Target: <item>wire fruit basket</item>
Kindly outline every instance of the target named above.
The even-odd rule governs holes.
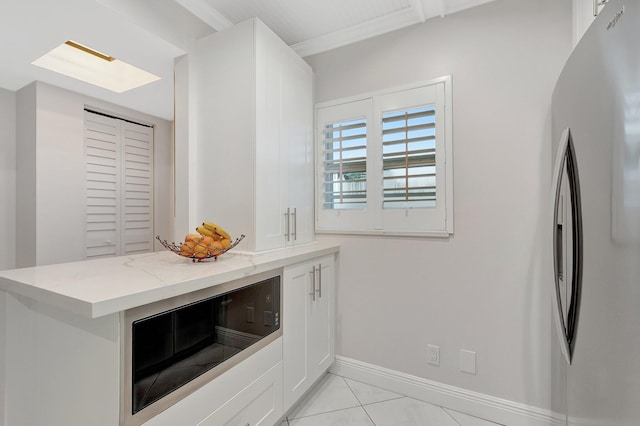
[[[172,242],[170,243],[166,240],[161,239],[159,235],[155,237],[165,248],[182,257],[188,258],[195,262],[200,262],[210,260],[210,259],[217,260],[217,258],[235,247],[246,237],[243,233],[240,237],[231,242],[230,246],[226,248],[217,249],[213,252],[208,251],[201,251],[197,253],[190,254],[190,253],[185,252],[183,245],[186,243],[178,243]]]

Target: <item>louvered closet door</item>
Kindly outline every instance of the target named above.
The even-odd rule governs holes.
[[[153,195],[153,128],[85,111],[85,152],[87,177],[86,182],[86,258],[95,258],[153,251],[153,217],[152,213]]]
[[[121,133],[119,120],[85,112],[85,147],[86,173],[86,258],[118,255],[120,251],[120,190],[120,178],[121,170],[119,157]]]
[[[153,128],[128,122],[122,122],[124,146],[123,207],[122,214],[123,218],[123,237],[122,254],[132,254],[153,251],[153,167]]]

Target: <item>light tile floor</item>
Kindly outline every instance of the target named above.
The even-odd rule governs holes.
[[[422,426],[497,426],[494,423],[424,402],[336,375],[328,373],[309,394],[294,407],[280,426]]]

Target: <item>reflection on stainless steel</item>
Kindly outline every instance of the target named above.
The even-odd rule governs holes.
[[[640,1],[610,0],[587,31],[565,65],[554,90],[552,105],[553,144],[557,144],[564,129],[571,128],[581,178],[583,226],[583,283],[580,313],[580,328],[570,365],[563,357],[560,339],[553,341],[551,357],[552,379],[551,399],[553,408],[564,425],[579,426],[624,426],[637,425],[640,418],[640,364],[637,357],[640,352],[640,299],[640,42]]]
[[[618,244],[631,244],[636,245],[640,244],[640,89],[630,93],[622,93],[620,103],[622,110],[619,115],[623,120],[618,129],[614,130],[613,147],[613,165],[612,200],[613,204],[612,233],[613,240]]]

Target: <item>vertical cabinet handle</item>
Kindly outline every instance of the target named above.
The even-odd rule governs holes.
[[[289,242],[290,240],[290,210],[288,207],[286,213],[284,213],[285,219],[286,230],[285,233],[286,241]]]
[[[294,241],[298,240],[297,239],[297,208],[293,207],[293,212],[291,212],[291,208],[287,208],[286,212],[284,213],[285,219],[285,225],[286,229],[285,233],[286,241],[290,243],[292,236]]]
[[[318,297],[321,298],[322,296],[322,277],[321,270],[322,266],[320,263],[318,266],[318,288],[317,293],[318,291]]]
[[[314,301],[315,303],[316,297],[316,269],[315,265],[314,265],[311,272],[310,271],[311,277],[311,281],[312,287],[310,295],[312,296],[312,301]]]
[[[593,0],[593,16],[596,17],[599,13],[599,6],[601,6],[607,3],[609,1],[607,0]]]
[[[294,207],[292,215],[293,225],[293,230],[292,234],[293,236],[293,240],[296,241],[297,239],[297,208]]]

